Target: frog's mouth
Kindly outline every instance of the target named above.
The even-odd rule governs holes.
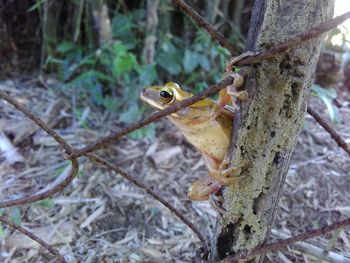
[[[162,103],[161,102],[159,98],[159,92],[157,91],[152,90],[148,89],[142,89],[140,93],[140,98],[144,101],[149,104],[153,107],[159,109],[163,109],[167,106]]]

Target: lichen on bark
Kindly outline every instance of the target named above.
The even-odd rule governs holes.
[[[255,66],[249,82],[256,85],[246,87],[250,95],[250,99],[244,112],[236,146],[233,156],[232,165],[238,164],[244,161],[249,161],[249,165],[241,174],[242,178],[237,184],[227,187],[224,192],[224,207],[226,211],[221,219],[221,226],[217,232],[215,238],[216,258],[223,258],[229,254],[235,254],[255,247],[263,243],[269,230],[289,166],[290,160],[300,131],[303,123],[307,96],[313,80],[316,64],[320,50],[322,38],[319,37]],[[319,0],[302,1],[298,0],[283,1],[279,0],[266,0],[264,1],[256,1],[265,5],[266,10],[262,24],[255,40],[257,50],[262,50],[272,47],[289,39],[332,17],[333,1]]]

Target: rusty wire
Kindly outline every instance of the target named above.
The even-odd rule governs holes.
[[[67,263],[67,262],[63,256],[57,250],[40,238],[34,234],[23,227],[19,225],[13,223],[10,219],[5,216],[0,216],[0,222],[1,222],[22,233],[41,245],[42,246],[45,248],[59,260],[59,262],[63,263]]]
[[[230,76],[211,86],[210,87],[194,96],[177,103],[175,103],[171,106],[167,107],[166,109],[157,111],[149,115],[138,121],[128,125],[124,128],[113,132],[109,135],[101,138],[81,149],[73,151],[73,153],[67,156],[67,159],[70,159],[82,156],[99,149],[109,144],[117,141],[124,136],[132,132],[153,122],[171,114],[196,102],[204,98],[212,95],[216,93],[222,89],[233,83],[234,78]]]
[[[316,229],[310,230],[298,235],[285,239],[278,240],[273,243],[264,245],[259,247],[257,247],[246,253],[239,254],[235,256],[227,258],[228,262],[235,262],[255,256],[269,252],[275,251],[292,244],[301,241],[322,235],[324,235],[337,229],[342,228],[348,227],[350,224],[350,217],[341,221],[330,224]]]
[[[209,247],[204,237],[194,224],[184,216],[182,212],[173,206],[159,195],[155,193],[152,189],[134,177],[130,175],[103,158],[93,154],[86,154],[86,156],[93,159],[119,174],[139,187],[144,190],[170,210],[185,224],[194,232],[202,243],[206,256],[209,252]],[[71,160],[72,164],[72,168],[69,175],[61,182],[55,186],[43,192],[41,192],[25,197],[13,200],[7,200],[0,202],[0,208],[9,207],[31,203],[47,198],[63,190],[77,176],[79,169],[79,164],[75,156]],[[0,91],[0,98],[11,104],[44,130],[61,145],[68,155],[74,151],[73,147],[66,142],[60,135],[51,128],[40,118],[33,113],[25,106],[4,91]],[[28,231],[22,231],[18,228],[15,228],[24,234],[28,234]],[[45,244],[50,247],[49,251],[54,251],[54,248],[49,246],[51,245]],[[233,82],[233,77],[227,81]],[[27,235],[32,239],[33,233],[32,236]],[[6,220],[2,221],[7,224]],[[225,80],[222,84],[226,84]],[[15,227],[10,225],[8,226]]]
[[[324,130],[328,132],[328,133],[331,137],[338,145],[341,148],[350,156],[350,147],[340,135],[331,127],[329,123],[325,120],[314,110],[310,107],[309,108],[308,106],[307,111],[316,121],[320,126],[324,128]]]
[[[87,157],[97,162],[102,164],[115,172],[134,184],[138,187],[144,190],[155,199],[162,204],[172,212],[192,230],[197,236],[202,243],[205,255],[209,254],[209,247],[204,237],[200,231],[195,227],[193,223],[189,220],[177,209],[167,201],[160,195],[156,193],[149,187],[142,182],[138,180],[134,177],[120,168],[103,158],[94,154],[87,154]]]
[[[191,228],[201,241],[203,245],[205,254],[207,254],[209,248],[204,238],[198,229],[189,220],[184,217],[182,213],[171,205],[159,195],[155,194],[153,190],[127,173],[112,164],[103,158],[90,153],[120,139],[121,137],[150,123],[166,116],[192,104],[205,97],[213,94],[233,83],[233,77],[227,77],[218,83],[212,86],[200,93],[169,108],[154,113],[132,124],[121,130],[114,132],[110,135],[102,138],[84,148],[76,150],[70,145],[57,133],[52,129],[43,121],[15,99],[4,92],[0,90],[0,98],[4,99],[23,113],[58,142],[60,146],[64,149],[68,157],[72,162],[72,169],[70,175],[59,184],[44,192],[15,200],[0,202],[0,207],[6,207],[34,202],[49,197],[58,192],[62,191],[75,177],[79,169],[77,158],[84,155],[102,164],[121,175],[145,191],[168,208],[190,228]],[[303,34],[299,36],[273,48],[242,59],[236,63],[241,66],[259,62],[265,59],[287,50],[306,41],[318,36],[323,33],[340,24],[350,17],[350,11],[311,29]],[[322,228],[306,232],[300,235],[287,239],[271,244],[256,248],[243,255],[238,255],[237,257],[245,258],[251,255],[257,255],[271,250],[275,250],[287,245],[332,231],[337,228],[349,226],[350,222],[350,218]],[[211,36],[228,49],[231,53],[234,52],[228,41],[203,18],[182,0],[173,0],[184,12],[190,15],[202,27],[211,32]],[[12,227],[33,239],[45,247],[62,262],[65,262],[63,257],[51,246],[39,239],[32,238],[34,235],[27,230],[8,221],[6,217],[1,217],[0,221]],[[321,125],[332,135],[330,126]],[[321,124],[322,118],[318,116],[320,118],[315,118],[317,122]],[[337,144],[344,149],[345,145]],[[236,258],[230,258],[230,260],[236,260]]]
[[[235,62],[235,65],[239,66],[243,66],[255,64],[279,54],[287,51],[292,48],[310,40],[324,33],[341,24],[350,18],[350,11],[325,22],[291,39],[272,48],[251,55],[245,56]],[[319,229],[307,231],[297,236],[277,242],[273,244],[268,244],[262,247],[253,249],[246,253],[225,259],[224,262],[227,260],[231,262],[235,262],[241,259],[246,259],[249,254],[254,255],[264,254],[269,251],[276,250],[293,243],[332,231],[338,228],[343,228],[350,225],[350,218],[344,220]],[[307,111],[325,131],[329,133],[331,137],[338,145],[340,147],[349,154],[350,150],[349,146],[333,128],[315,111],[311,107],[307,107]],[[215,33],[216,29],[208,23],[209,27],[204,27],[202,26],[204,18],[200,17],[197,12],[190,7],[182,0],[173,0],[177,5],[200,26],[204,28],[210,35],[220,43],[219,39],[216,39],[216,36],[222,36],[218,33]],[[239,125],[235,125],[236,127],[233,131],[230,148],[233,152],[239,127]],[[200,260],[197,253],[196,257],[196,261]],[[229,51],[231,50],[226,47]]]

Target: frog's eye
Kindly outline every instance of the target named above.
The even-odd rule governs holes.
[[[161,90],[159,94],[160,94],[160,100],[164,103],[168,103],[172,101],[173,97],[173,93],[170,89],[166,88],[165,88]]]

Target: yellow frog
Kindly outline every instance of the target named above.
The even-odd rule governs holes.
[[[234,113],[234,109],[226,106],[233,96],[239,94],[231,90],[243,84],[243,78],[236,73],[233,77],[235,78],[234,84],[220,91],[218,101],[206,98],[195,103],[168,116],[169,120],[178,127],[189,142],[200,151],[204,159],[207,168],[209,172],[207,177],[199,179],[190,186],[188,193],[191,200],[207,200],[211,194],[219,190],[223,185],[227,185],[234,182],[235,177],[228,177],[229,173],[223,173],[225,159],[230,143]],[[179,85],[173,82],[169,82],[163,86],[153,86],[142,90],[140,95],[141,99],[157,109],[163,109],[177,102],[191,97],[194,95],[181,89]]]

